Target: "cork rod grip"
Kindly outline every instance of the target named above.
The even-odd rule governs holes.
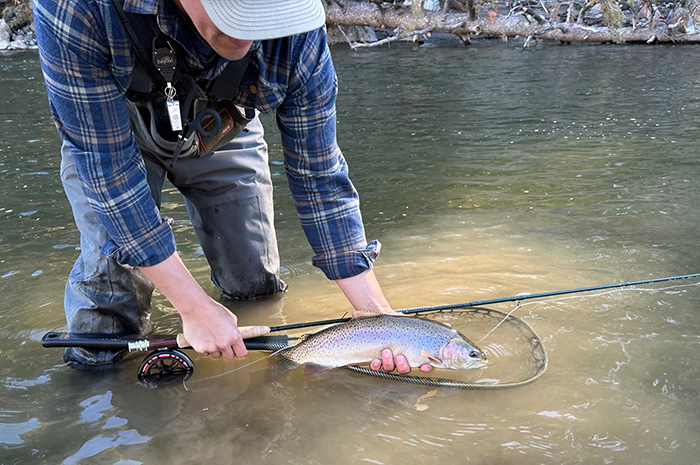
[[[242,335],[243,339],[247,339],[262,336],[270,332],[270,328],[267,326],[242,326],[238,328]],[[187,348],[191,347],[189,343],[185,338],[184,334],[181,333],[177,335],[177,344],[179,348]]]

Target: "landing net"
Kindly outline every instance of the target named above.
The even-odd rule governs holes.
[[[545,373],[548,363],[547,354],[540,338],[529,324],[516,316],[491,308],[466,306],[462,307],[421,312],[421,317],[448,324],[454,329],[458,330],[478,346],[486,355],[488,362],[484,368],[470,371],[447,370],[433,370],[433,375],[438,371],[441,377],[437,379],[429,374],[405,375],[372,370],[366,367],[348,366],[342,368],[359,373],[385,379],[421,385],[476,390],[497,390],[521,387],[533,383]]]

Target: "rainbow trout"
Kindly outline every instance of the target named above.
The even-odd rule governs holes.
[[[354,318],[347,322],[331,326],[309,335],[296,345],[280,353],[285,358],[298,364],[310,364],[325,368],[331,368],[349,365],[366,364],[379,357],[382,350],[388,347],[395,355],[403,354],[412,368],[428,363],[434,367],[461,370],[469,370],[482,367],[486,362],[486,358],[482,351],[457,331],[446,325],[430,320],[414,317],[386,315],[379,315]]]

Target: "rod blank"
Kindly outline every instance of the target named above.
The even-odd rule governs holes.
[[[686,279],[700,277],[700,273],[652,279],[620,283],[556,291],[534,294],[520,295],[516,296],[471,302],[432,307],[425,307],[399,310],[397,311],[406,314],[415,314],[424,312],[490,305],[500,303],[511,302],[562,295],[625,287],[629,287],[637,285]],[[341,318],[304,323],[299,323],[273,327],[270,328],[271,332],[289,330],[317,326],[341,323],[351,320],[350,317]]]

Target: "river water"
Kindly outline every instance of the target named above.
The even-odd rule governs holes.
[[[309,377],[301,368],[274,379],[266,353],[253,351],[246,361],[216,361],[195,357],[195,374],[186,384],[152,391],[136,380],[137,357],[109,373],[81,373],[63,366],[60,349],[43,349],[39,341],[46,331],[63,330],[62,289],[80,242],[58,179],[60,142],[51,123],[36,52],[0,55],[0,464],[151,464],[155,463],[352,464],[444,463],[449,464],[697,464],[700,432],[700,329],[698,280],[689,279],[609,292],[593,292],[525,301],[514,313],[530,324],[543,340],[551,363],[545,376],[529,386],[503,391],[468,391],[416,386],[335,370]],[[384,244],[375,270],[394,308],[442,305],[700,272],[699,99],[700,51],[697,47],[613,46],[539,44],[524,50],[518,43],[490,41],[467,47],[397,47],[354,52],[342,47],[333,50],[342,90],[338,102],[338,137],[361,197],[368,237]],[[351,309],[338,290],[310,265],[311,252],[298,225],[286,185],[274,118],[267,116],[266,122],[276,188],[276,214],[284,277],[291,289],[280,298],[254,303],[226,303],[245,324],[281,324],[339,317]],[[190,269],[213,296],[217,296],[179,194],[171,187],[164,192],[163,209],[174,218],[179,248]],[[178,332],[179,320],[162,296],[155,295],[153,319],[159,332]],[[516,306],[508,302],[492,306],[507,312]]]

